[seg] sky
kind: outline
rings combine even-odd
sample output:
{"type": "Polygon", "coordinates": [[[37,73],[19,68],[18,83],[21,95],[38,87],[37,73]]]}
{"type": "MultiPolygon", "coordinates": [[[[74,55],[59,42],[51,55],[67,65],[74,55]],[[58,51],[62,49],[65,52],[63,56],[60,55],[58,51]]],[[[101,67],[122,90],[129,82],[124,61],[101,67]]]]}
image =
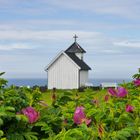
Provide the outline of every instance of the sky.
{"type": "Polygon", "coordinates": [[[137,73],[138,69],[140,66],[140,1],[138,0],[69,0],[19,0],[0,0],[0,71],[6,71],[5,78],[47,78],[47,73],[43,70],[48,64],[59,52],[68,48],[74,41],[73,37],[76,33],[78,37],[77,41],[87,52],[84,56],[85,62],[93,69],[90,72],[90,78],[106,78],[111,79],[115,78],[122,79],[131,78],[133,74],[137,73]]]}

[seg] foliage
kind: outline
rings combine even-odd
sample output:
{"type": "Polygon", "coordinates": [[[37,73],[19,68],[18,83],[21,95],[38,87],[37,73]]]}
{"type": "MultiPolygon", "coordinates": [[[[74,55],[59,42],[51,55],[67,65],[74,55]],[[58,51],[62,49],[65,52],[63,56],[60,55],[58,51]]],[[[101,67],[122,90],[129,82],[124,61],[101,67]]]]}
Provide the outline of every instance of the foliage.
{"type": "MultiPolygon", "coordinates": [[[[6,85],[8,81],[2,78],[0,78],[0,89],[6,85]]],[[[5,75],[5,72],[1,72],[0,75],[1,77],[4,73],[5,75]]]]}
{"type": "Polygon", "coordinates": [[[140,79],[140,69],[139,67],[138,73],[134,74],[132,77],[135,79],[140,79]]]}
{"type": "MultiPolygon", "coordinates": [[[[0,78],[0,139],[3,140],[61,140],[140,140],[140,87],[135,85],[134,86],[134,82],[126,83],[122,83],[121,86],[125,88],[127,92],[126,96],[120,97],[111,95],[105,90],[94,90],[89,88],[84,90],[83,92],[75,90],[63,91],[65,90],[55,90],[55,99],[51,97],[52,91],[41,93],[38,88],[34,89],[29,89],[25,87],[17,88],[16,86],[6,87],[7,80],[0,78]],[[20,113],[28,107],[32,110],[27,112],[20,113]],[[29,119],[34,117],[37,116],[31,124],[29,119]],[[80,123],[76,123],[74,115],[75,114],[76,119],[80,119],[80,123]],[[79,114],[77,107],[83,107],[79,114]],[[77,116],[82,113],[83,113],[83,117],[77,116]],[[87,118],[91,123],[86,123],[87,118]],[[78,113],[74,112],[78,111],[78,113]]],[[[0,77],[3,73],[0,73],[0,77]]]]}

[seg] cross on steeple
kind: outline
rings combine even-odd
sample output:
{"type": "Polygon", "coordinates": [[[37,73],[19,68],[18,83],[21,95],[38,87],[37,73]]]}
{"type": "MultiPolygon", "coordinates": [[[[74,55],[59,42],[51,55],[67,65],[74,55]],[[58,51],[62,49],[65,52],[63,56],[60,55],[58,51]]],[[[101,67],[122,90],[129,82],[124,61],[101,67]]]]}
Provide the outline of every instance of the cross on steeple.
{"type": "Polygon", "coordinates": [[[75,33],[75,35],[74,38],[73,36],[75,43],[78,37],[75,33]]]}

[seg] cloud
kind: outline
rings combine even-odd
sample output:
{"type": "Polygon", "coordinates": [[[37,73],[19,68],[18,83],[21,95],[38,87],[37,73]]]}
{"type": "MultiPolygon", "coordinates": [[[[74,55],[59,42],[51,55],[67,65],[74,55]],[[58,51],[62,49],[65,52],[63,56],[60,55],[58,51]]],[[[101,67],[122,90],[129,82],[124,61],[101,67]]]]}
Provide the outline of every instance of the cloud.
{"type": "Polygon", "coordinates": [[[54,0],[47,0],[46,3],[51,3],[53,5],[58,7],[58,6],[64,9],[72,9],[78,11],[78,10],[82,11],[91,12],[99,14],[108,15],[114,15],[127,18],[136,18],[140,17],[140,13],[139,8],[140,8],[140,4],[139,0],[121,0],[104,0],[86,0],[88,1],[80,0],[73,0],[69,1],[61,0],[58,1],[54,0]]]}
{"type": "Polygon", "coordinates": [[[129,40],[131,41],[124,41],[118,42],[114,42],[114,45],[117,46],[125,47],[132,48],[140,48],[140,41],[133,41],[129,40]]]}
{"type": "Polygon", "coordinates": [[[79,36],[78,40],[79,44],[85,48],[88,52],[90,54],[96,54],[94,53],[101,54],[119,54],[136,53],[140,52],[139,48],[140,46],[140,41],[133,41],[128,39],[127,41],[122,41],[122,39],[120,38],[109,36],[104,33],[98,32],[87,31],[77,30],[43,30],[45,31],[39,30],[2,30],[1,29],[0,34],[1,41],[6,41],[4,42],[11,41],[12,39],[12,43],[4,44],[6,45],[1,44],[0,46],[0,50],[12,50],[27,49],[31,49],[35,48],[37,49],[41,48],[43,49],[47,48],[51,52],[65,49],[66,46],[73,42],[73,35],[76,34],[79,36]],[[55,51],[54,50],[55,47],[55,51]]]}
{"type": "Polygon", "coordinates": [[[1,30],[0,33],[0,39],[3,40],[57,40],[57,41],[61,40],[68,39],[72,38],[75,33],[79,34],[79,35],[81,39],[86,38],[86,39],[89,38],[97,36],[101,34],[102,33],[96,32],[81,31],[71,30],[64,30],[58,31],[60,30],[56,30],[52,31],[54,30],[49,31],[49,30],[44,31],[40,30],[39,31],[37,30],[5,30],[1,30]]]}
{"type": "Polygon", "coordinates": [[[22,31],[27,30],[25,31],[30,30],[37,30],[39,31],[48,29],[49,30],[54,29],[52,30],[60,29],[58,30],[63,29],[63,30],[70,27],[75,27],[79,25],[79,21],[74,20],[58,19],[40,19],[36,18],[38,19],[23,19],[25,20],[18,19],[14,19],[10,20],[9,24],[8,22],[3,20],[2,22],[1,20],[0,27],[0,31],[22,31]]]}
{"type": "Polygon", "coordinates": [[[122,54],[122,52],[118,50],[110,50],[112,49],[108,50],[107,49],[105,50],[100,51],[105,54],[122,54]]]}
{"type": "Polygon", "coordinates": [[[39,30],[75,30],[90,31],[105,32],[103,31],[110,33],[110,31],[113,31],[113,33],[124,32],[122,33],[129,32],[133,31],[132,32],[136,31],[136,32],[140,29],[140,25],[138,19],[137,22],[132,21],[128,22],[124,21],[126,22],[120,20],[116,22],[113,21],[113,18],[104,20],[99,20],[97,17],[96,20],[92,19],[86,20],[81,19],[83,18],[78,18],[74,17],[71,19],[61,18],[57,19],[55,16],[53,19],[39,19],[38,16],[35,20],[34,18],[28,19],[11,19],[9,23],[6,21],[1,21],[0,26],[0,30],[39,30]]]}
{"type": "Polygon", "coordinates": [[[54,26],[59,25],[64,25],[62,26],[67,25],[74,25],[78,22],[76,20],[72,20],[66,19],[68,20],[64,19],[59,20],[61,19],[33,19],[31,20],[23,20],[25,21],[21,20],[23,21],[20,20],[19,22],[22,23],[36,25],[46,25],[44,26],[52,25],[56,25],[54,26]]]}
{"type": "Polygon", "coordinates": [[[42,1],[36,0],[32,0],[28,1],[28,0],[21,1],[15,0],[11,1],[7,0],[0,0],[0,6],[2,11],[3,9],[6,13],[8,9],[9,11],[10,9],[11,13],[28,15],[55,15],[61,11],[65,12],[67,10],[72,10],[68,12],[77,12],[90,14],[93,13],[100,15],[108,15],[121,17],[129,19],[136,19],[140,18],[140,4],[139,0],[85,0],[73,0],[69,1],[63,0],[55,1],[57,0],[40,0],[42,1]]]}
{"type": "Polygon", "coordinates": [[[132,30],[136,30],[140,29],[140,27],[139,23],[131,24],[133,23],[119,23],[121,22],[116,23],[118,24],[107,21],[101,22],[103,21],[84,21],[80,19],[59,19],[53,18],[55,19],[28,19],[24,20],[16,19],[11,20],[10,23],[4,22],[4,21],[0,23],[0,31],[20,30],[81,30],[92,31],[90,30],[97,31],[106,31],[110,32],[111,30],[115,31],[126,30],[128,31],[132,29],[132,30]]]}
{"type": "Polygon", "coordinates": [[[24,15],[28,16],[32,16],[47,15],[53,15],[51,14],[56,13],[56,10],[53,8],[46,5],[40,1],[36,0],[21,0],[23,1],[15,0],[10,1],[8,0],[0,0],[0,11],[3,13],[7,13],[5,14],[9,13],[9,15],[11,15],[15,14],[13,15],[26,16],[24,15]]]}
{"type": "MultiPolygon", "coordinates": [[[[5,31],[0,31],[0,39],[3,40],[7,41],[12,40],[12,42],[21,42],[21,44],[11,45],[10,46],[6,45],[4,48],[3,44],[0,48],[1,50],[5,50],[22,49],[27,49],[29,48],[28,44],[26,47],[25,43],[23,43],[23,46],[21,46],[22,42],[31,42],[31,43],[36,42],[36,45],[37,47],[39,43],[40,45],[38,46],[43,46],[41,47],[44,48],[49,48],[50,53],[55,47],[55,51],[56,50],[60,49],[61,50],[65,47],[62,47],[68,44],[69,46],[71,42],[72,43],[74,39],[73,38],[74,34],[77,34],[79,38],[78,37],[78,42],[84,46],[85,46],[85,48],[91,52],[99,52],[102,50],[106,49],[110,49],[111,44],[112,46],[112,41],[105,35],[99,32],[82,31],[78,30],[56,30],[52,31],[46,30],[47,31],[29,30],[7,30],[5,31]],[[52,46],[51,48],[49,47],[52,46]]],[[[32,43],[32,45],[30,47],[34,45],[32,43]]]]}
{"type": "Polygon", "coordinates": [[[15,50],[20,49],[18,50],[28,49],[32,49],[32,46],[27,46],[29,45],[22,43],[24,44],[20,44],[16,43],[17,44],[2,44],[4,45],[0,44],[0,50],[3,51],[8,51],[15,50]]]}

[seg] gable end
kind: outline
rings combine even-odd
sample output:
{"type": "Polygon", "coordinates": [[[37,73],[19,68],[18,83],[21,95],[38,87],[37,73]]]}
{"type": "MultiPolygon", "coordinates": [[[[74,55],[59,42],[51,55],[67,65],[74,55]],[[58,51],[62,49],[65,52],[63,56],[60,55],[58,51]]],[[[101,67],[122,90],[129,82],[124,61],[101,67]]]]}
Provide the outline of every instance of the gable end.
{"type": "Polygon", "coordinates": [[[68,56],[65,52],[61,51],[48,65],[48,66],[45,67],[45,71],[49,71],[47,70],[58,60],[60,60],[58,59],[62,56],[60,55],[65,55],[65,57],[67,57],[78,69],[82,69],[68,56]]]}

